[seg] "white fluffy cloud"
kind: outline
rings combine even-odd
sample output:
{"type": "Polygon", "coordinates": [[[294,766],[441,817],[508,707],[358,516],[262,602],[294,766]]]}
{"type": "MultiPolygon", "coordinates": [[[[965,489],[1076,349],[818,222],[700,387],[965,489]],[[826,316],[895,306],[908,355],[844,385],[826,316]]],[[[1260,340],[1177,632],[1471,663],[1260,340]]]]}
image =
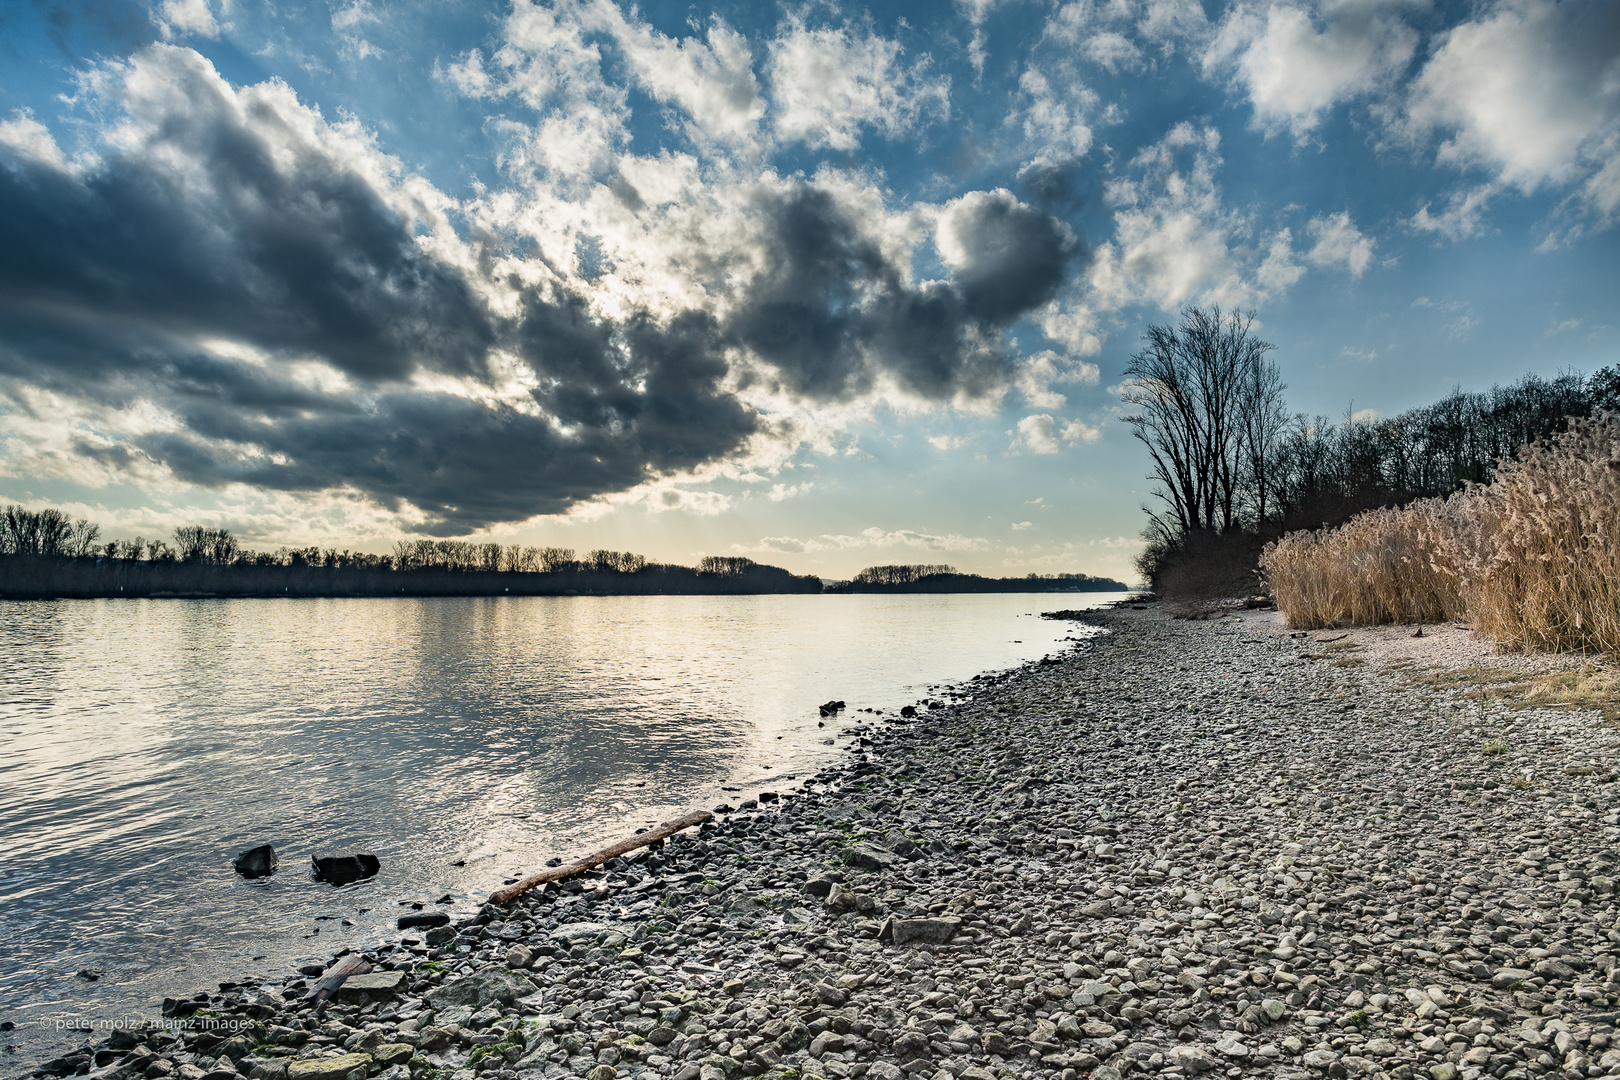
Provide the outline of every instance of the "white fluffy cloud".
{"type": "Polygon", "coordinates": [[[1145,302],[1170,310],[1196,296],[1241,303],[1253,293],[1243,279],[1243,266],[1233,250],[1236,235],[1246,226],[1242,217],[1225,207],[1215,175],[1221,163],[1218,131],[1184,122],[1175,126],[1160,142],[1142,151],[1132,163],[1132,171],[1107,184],[1106,197],[1115,206],[1113,239],[1099,246],[1088,275],[1095,303],[1108,310],[1145,302]]]}
{"type": "Polygon", "coordinates": [[[1056,85],[1040,68],[1031,67],[1020,77],[1020,88],[1027,102],[1021,111],[1022,129],[1036,162],[1061,161],[1084,156],[1092,147],[1093,133],[1085,118],[1097,101],[1097,95],[1073,78],[1056,85]]]}
{"type": "Polygon", "coordinates": [[[930,75],[926,55],[906,65],[900,44],[859,26],[813,29],[795,21],[771,43],[768,65],[773,107],[773,126],[780,139],[802,142],[815,149],[853,150],[864,127],[872,129],[894,138],[949,115],[949,79],[930,75]]]}
{"type": "Polygon", "coordinates": [[[1102,428],[1081,421],[1056,418],[1048,414],[1034,414],[1020,419],[1015,430],[1011,447],[1014,451],[1025,450],[1035,455],[1046,456],[1060,453],[1063,445],[1096,442],[1102,438],[1102,428]]]}
{"type": "Polygon", "coordinates": [[[1292,3],[1239,3],[1226,14],[1202,59],[1207,73],[1225,72],[1253,105],[1256,124],[1267,130],[1287,129],[1300,138],[1319,125],[1322,114],[1341,101],[1374,92],[1402,74],[1414,55],[1419,35],[1400,18],[1400,4],[1341,0],[1308,6],[1292,3]]]}
{"type": "MultiPolygon", "coordinates": [[[[1495,182],[1531,193],[1543,185],[1577,185],[1581,198],[1598,214],[1609,219],[1620,204],[1620,5],[1609,3],[1555,3],[1550,0],[1502,0],[1440,36],[1412,89],[1406,115],[1412,136],[1439,135],[1438,159],[1445,164],[1488,170],[1495,182]]],[[[1437,216],[1423,210],[1412,224],[1454,237],[1477,232],[1477,210],[1486,195],[1475,187],[1437,216]]]]}
{"type": "Polygon", "coordinates": [[[1309,222],[1308,231],[1314,243],[1306,255],[1310,262],[1317,267],[1342,266],[1352,277],[1359,278],[1371,263],[1375,245],[1374,241],[1363,234],[1352,221],[1347,210],[1335,214],[1316,217],[1309,222]]]}
{"type": "Polygon", "coordinates": [[[1045,26],[1046,37],[1078,49],[1088,58],[1104,66],[1135,66],[1143,57],[1144,46],[1163,54],[1173,53],[1179,45],[1199,43],[1209,35],[1209,27],[1201,0],[1066,0],[1052,13],[1045,26]]]}
{"type": "Polygon", "coordinates": [[[751,140],[766,109],[754,71],[752,52],[745,37],[718,20],[711,24],[704,40],[671,38],[642,23],[626,18],[610,0],[597,0],[598,20],[612,32],[641,83],[658,100],[678,104],[691,118],[690,132],[706,138],[737,141],[751,140]]]}

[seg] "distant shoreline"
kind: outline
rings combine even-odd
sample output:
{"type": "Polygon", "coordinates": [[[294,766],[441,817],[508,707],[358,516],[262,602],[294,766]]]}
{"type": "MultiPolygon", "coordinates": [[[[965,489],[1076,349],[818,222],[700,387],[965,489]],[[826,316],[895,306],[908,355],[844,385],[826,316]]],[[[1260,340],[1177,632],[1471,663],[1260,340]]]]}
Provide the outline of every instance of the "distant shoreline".
{"type": "Polygon", "coordinates": [[[550,571],[528,571],[427,568],[397,569],[375,566],[266,565],[124,559],[93,556],[74,557],[9,555],[0,557],[0,600],[80,599],[391,598],[514,596],[763,595],[813,595],[854,593],[1057,593],[1130,591],[1124,583],[1078,575],[995,579],[963,574],[942,574],[904,583],[837,582],[827,586],[820,578],[793,574],[784,569],[750,563],[735,572],[719,573],[663,564],[648,564],[629,571],[582,566],[550,571]]]}

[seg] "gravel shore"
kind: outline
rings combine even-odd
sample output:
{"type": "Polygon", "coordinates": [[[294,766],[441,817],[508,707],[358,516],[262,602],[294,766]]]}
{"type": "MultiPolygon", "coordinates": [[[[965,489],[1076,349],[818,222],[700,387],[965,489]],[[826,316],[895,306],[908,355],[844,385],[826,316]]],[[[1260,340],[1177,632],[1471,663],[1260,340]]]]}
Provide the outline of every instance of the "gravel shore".
{"type": "Polygon", "coordinates": [[[1620,824],[1613,767],[1620,736],[1587,711],[1523,710],[1408,686],[1369,665],[1335,666],[1314,645],[1226,619],[1184,623],[1155,610],[1085,613],[1111,630],[1059,658],[963,685],[908,720],[878,718],[850,734],[847,757],[795,790],[745,803],[701,829],[582,878],[369,953],[375,972],[351,978],[321,1012],[302,998],[318,974],[167,1002],[174,1029],[104,1032],[36,1074],[191,1080],[517,1080],[523,1078],[993,1080],[1110,1080],[1122,1076],[1620,1077],[1620,919],[1612,882],[1620,824]]]}

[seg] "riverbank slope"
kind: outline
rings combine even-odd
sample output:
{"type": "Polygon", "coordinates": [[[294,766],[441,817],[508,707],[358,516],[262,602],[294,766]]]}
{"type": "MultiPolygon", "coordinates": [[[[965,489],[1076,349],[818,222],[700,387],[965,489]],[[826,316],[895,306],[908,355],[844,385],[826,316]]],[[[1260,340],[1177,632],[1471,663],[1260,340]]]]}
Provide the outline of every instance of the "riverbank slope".
{"type": "Polygon", "coordinates": [[[119,1032],[52,1066],[116,1078],[336,1080],[340,1077],[630,1077],[723,1080],[749,1074],[928,1080],[1206,1075],[1456,1077],[1620,1074],[1620,1047],[1609,1046],[1620,998],[1620,926],[1611,881],[1620,826],[1612,779],[1617,736],[1587,711],[1524,710],[1408,686],[1368,665],[1337,666],[1313,641],[1269,634],[1233,619],[1180,623],[1151,610],[1088,614],[1114,631],[1061,658],[985,680],[916,719],[859,732],[848,759],[778,801],[749,805],[652,853],[613,863],[602,875],[370,953],[380,971],[348,984],[322,1015],[299,1002],[312,978],[226,989],[168,1010],[197,1013],[183,1032],[119,1032]]]}

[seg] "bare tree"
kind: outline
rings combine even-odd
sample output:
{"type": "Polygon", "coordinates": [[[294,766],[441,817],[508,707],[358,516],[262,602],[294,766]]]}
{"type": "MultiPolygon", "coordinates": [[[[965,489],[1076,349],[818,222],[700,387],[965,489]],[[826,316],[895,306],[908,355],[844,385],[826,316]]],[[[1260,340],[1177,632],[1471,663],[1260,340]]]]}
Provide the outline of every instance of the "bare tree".
{"type": "Polygon", "coordinates": [[[235,561],[240,550],[238,540],[227,530],[203,526],[194,525],[177,528],[173,533],[179,561],[219,565],[227,565],[235,561]]]}
{"type": "Polygon", "coordinates": [[[1134,355],[1126,370],[1125,402],[1140,410],[1126,418],[1135,436],[1148,449],[1160,499],[1167,505],[1177,531],[1227,531],[1239,525],[1245,468],[1252,465],[1246,434],[1280,432],[1281,422],[1274,414],[1280,406],[1281,381],[1266,355],[1275,347],[1254,335],[1252,314],[1212,308],[1187,307],[1176,326],[1150,325],[1144,335],[1145,347],[1134,355]]]}

